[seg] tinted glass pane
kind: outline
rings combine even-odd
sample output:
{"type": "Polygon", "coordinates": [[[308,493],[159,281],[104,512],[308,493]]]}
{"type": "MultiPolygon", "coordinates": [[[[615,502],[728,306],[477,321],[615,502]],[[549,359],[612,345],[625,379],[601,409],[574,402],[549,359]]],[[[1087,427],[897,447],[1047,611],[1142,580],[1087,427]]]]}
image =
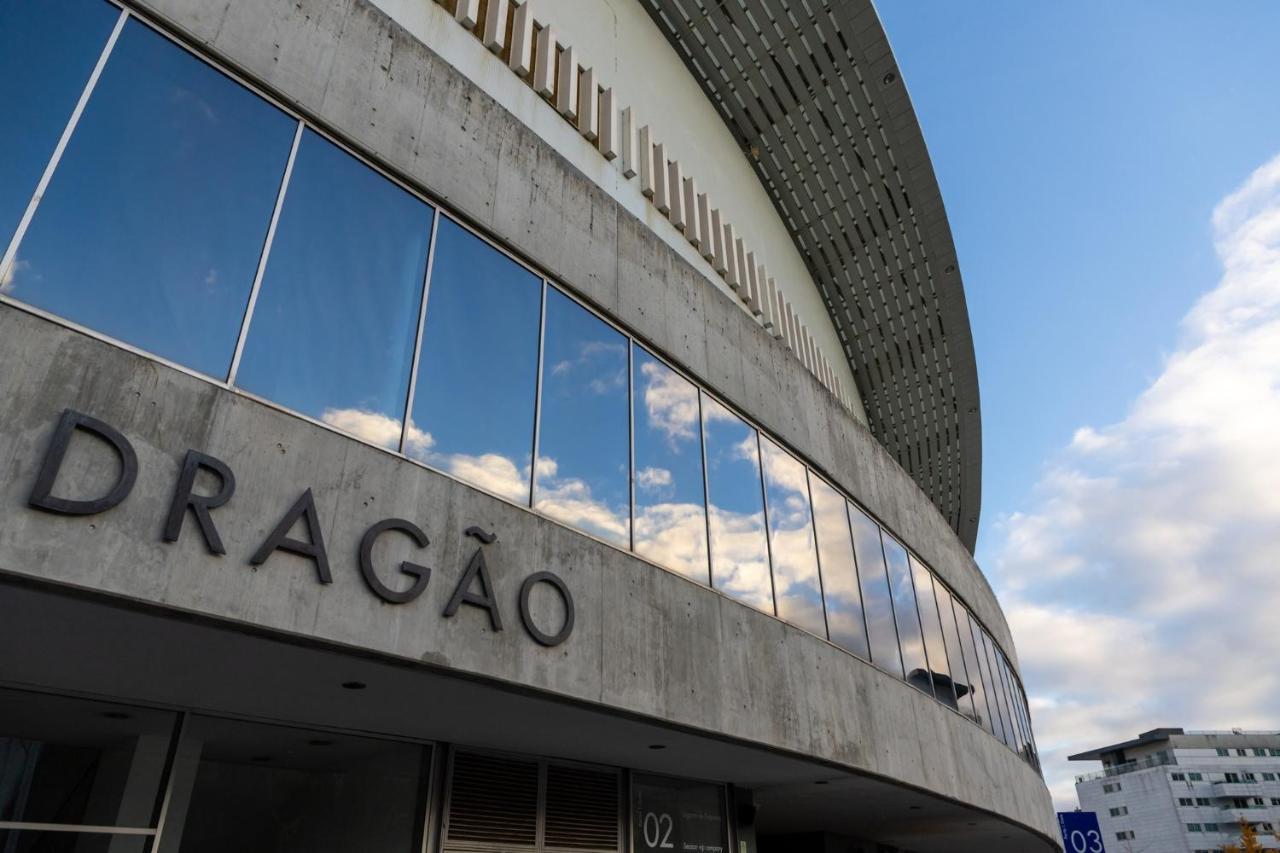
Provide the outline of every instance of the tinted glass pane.
{"type": "Polygon", "coordinates": [[[985,656],[984,661],[986,669],[990,679],[992,703],[995,711],[1000,721],[1000,736],[1005,743],[1012,747],[1015,742],[1011,723],[1006,703],[1006,699],[995,656],[993,642],[984,630],[980,629],[982,634],[982,639],[985,656]]]}
{"type": "Polygon", "coordinates": [[[629,547],[629,477],[628,340],[622,334],[553,287],[548,289],[545,332],[539,446],[536,464],[535,506],[551,517],[623,547],[629,547]]]}
{"type": "Polygon", "coordinates": [[[235,382],[243,388],[389,448],[398,450],[417,330],[432,216],[430,207],[327,140],[308,130],[300,142],[235,382]]]}
{"type": "Polygon", "coordinates": [[[498,495],[527,505],[529,498],[542,281],[520,265],[447,218],[441,216],[434,254],[419,369],[406,453],[498,495]]]}
{"type": "Polygon", "coordinates": [[[885,555],[901,652],[907,681],[925,692],[933,694],[927,659],[918,614],[908,554],[905,548],[893,537],[885,534],[883,538],[885,555]]]}
{"type": "Polygon", "coordinates": [[[689,780],[636,774],[632,780],[632,816],[631,849],[640,853],[667,851],[704,851],[708,853],[724,853],[728,848],[724,790],[721,786],[689,780]]]}
{"type": "Polygon", "coordinates": [[[285,114],[134,19],[124,28],[19,251],[21,265],[9,286],[11,295],[166,358],[220,378],[227,374],[296,126],[285,114]]]}
{"type": "Polygon", "coordinates": [[[368,850],[383,853],[408,853],[419,849],[417,826],[423,752],[420,746],[376,739],[193,716],[188,722],[175,764],[175,790],[191,790],[184,810],[170,813],[160,851],[166,853],[224,853],[230,851],[285,853],[342,853],[368,850]]]}
{"type": "Polygon", "coordinates": [[[704,394],[701,399],[707,464],[708,504],[713,585],[738,599],[767,612],[775,613],[770,575],[756,431],[718,402],[704,394]]]}
{"type": "MultiPolygon", "coordinates": [[[[175,721],[175,714],[114,704],[0,689],[0,821],[101,826],[151,827],[158,802],[165,761],[175,721]]],[[[31,843],[33,850],[51,839],[32,834],[21,839],[19,845],[31,843]]]]}
{"type": "Polygon", "coordinates": [[[969,622],[969,611],[953,599],[955,613],[956,627],[960,634],[960,647],[964,654],[964,665],[969,677],[969,688],[972,692],[974,719],[990,733],[995,734],[997,729],[993,723],[991,709],[987,705],[987,687],[982,678],[982,667],[979,666],[977,649],[974,645],[973,629],[969,622]]]}
{"type": "MultiPolygon", "coordinates": [[[[5,251],[121,11],[102,0],[6,0],[0,4],[0,113],[8,130],[0,135],[0,255],[5,251]]],[[[5,291],[6,282],[0,280],[0,293],[5,291]]]]}
{"type": "Polygon", "coordinates": [[[845,499],[823,480],[813,475],[809,477],[830,640],[866,660],[870,660],[861,598],[845,499]]]}
{"type": "Polygon", "coordinates": [[[638,346],[633,347],[633,407],[635,471],[635,524],[634,545],[636,552],[703,584],[709,583],[709,573],[698,388],[638,346]]]}
{"type": "Polygon", "coordinates": [[[975,656],[975,667],[979,675],[977,679],[981,687],[981,695],[979,703],[979,713],[984,715],[984,724],[997,738],[1004,739],[1003,727],[991,680],[991,676],[981,629],[975,618],[968,614],[969,628],[971,639],[972,651],[975,656]]]}
{"type": "Polygon", "coordinates": [[[912,556],[910,560],[919,608],[919,612],[935,695],[938,700],[951,707],[957,707],[954,691],[951,682],[951,673],[939,614],[935,598],[933,578],[930,572],[912,556]]]}
{"type": "Polygon", "coordinates": [[[819,636],[826,637],[826,628],[822,602],[822,591],[814,537],[806,467],[768,439],[761,436],[761,445],[774,584],[778,617],[819,636]]]}
{"type": "Polygon", "coordinates": [[[935,586],[942,623],[944,639],[950,664],[954,689],[958,699],[958,710],[973,719],[978,719],[974,703],[976,673],[972,672],[955,613],[954,599],[947,589],[935,581],[935,586]]]}
{"type": "Polygon", "coordinates": [[[852,503],[848,503],[848,516],[851,526],[872,659],[873,664],[900,678],[904,676],[894,620],[893,603],[886,572],[880,527],[852,503]]]}
{"type": "Polygon", "coordinates": [[[997,647],[994,651],[996,658],[997,666],[1003,685],[1003,692],[1002,697],[1005,703],[1005,708],[1008,715],[1013,736],[1013,747],[1021,753],[1024,743],[1020,719],[1013,701],[1013,695],[1010,676],[1007,665],[1002,652],[997,647]]]}

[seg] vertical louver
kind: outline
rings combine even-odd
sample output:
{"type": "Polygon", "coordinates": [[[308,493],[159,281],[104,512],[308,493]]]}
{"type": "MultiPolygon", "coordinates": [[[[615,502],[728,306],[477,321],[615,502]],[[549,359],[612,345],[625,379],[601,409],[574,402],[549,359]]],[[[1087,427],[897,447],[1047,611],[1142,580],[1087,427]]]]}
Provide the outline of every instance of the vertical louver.
{"type": "Polygon", "coordinates": [[[617,773],[554,765],[548,767],[546,781],[545,830],[544,851],[617,851],[619,847],[619,781],[617,773]]]}

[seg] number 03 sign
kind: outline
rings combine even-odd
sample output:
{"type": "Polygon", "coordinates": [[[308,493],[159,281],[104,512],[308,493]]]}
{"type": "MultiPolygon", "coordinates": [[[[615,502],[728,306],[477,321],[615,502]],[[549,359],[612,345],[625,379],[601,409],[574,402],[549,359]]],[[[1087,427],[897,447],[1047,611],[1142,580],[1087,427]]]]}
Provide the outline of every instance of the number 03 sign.
{"type": "Polygon", "coordinates": [[[1058,819],[1066,853],[1106,853],[1096,812],[1058,812],[1058,819]]]}

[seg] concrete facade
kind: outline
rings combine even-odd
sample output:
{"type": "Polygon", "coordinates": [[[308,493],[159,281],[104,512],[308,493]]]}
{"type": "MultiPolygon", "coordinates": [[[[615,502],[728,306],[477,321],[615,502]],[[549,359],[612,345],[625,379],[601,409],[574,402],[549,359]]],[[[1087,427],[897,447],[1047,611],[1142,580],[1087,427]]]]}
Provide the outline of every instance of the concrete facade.
{"type": "MultiPolygon", "coordinates": [[[[972,723],[838,648],[715,592],[446,477],[208,382],[5,306],[0,307],[0,361],[6,365],[0,426],[0,508],[0,569],[9,573],[417,663],[425,667],[490,679],[815,759],[829,766],[888,779],[1007,819],[1047,839],[1054,830],[1043,783],[1031,767],[972,723]],[[138,452],[140,475],[126,503],[102,515],[76,519],[36,512],[25,505],[53,427],[66,407],[92,414],[123,432],[138,452]],[[392,514],[418,519],[433,543],[425,552],[436,574],[422,599],[404,607],[387,606],[366,591],[355,568],[354,551],[366,527],[392,514]],[[160,536],[182,456],[190,448],[223,459],[238,476],[236,497],[215,515],[228,555],[210,556],[190,520],[178,544],[166,544],[160,536]],[[542,649],[524,635],[516,618],[515,592],[524,576],[546,568],[558,572],[573,590],[578,616],[573,638],[561,648],[542,649]],[[319,584],[312,561],[279,552],[257,569],[246,561],[305,488],[312,488],[332,565],[333,585],[319,584]],[[483,615],[468,608],[449,621],[439,616],[474,547],[460,532],[473,524],[499,533],[488,554],[505,630],[492,633],[483,615]]],[[[84,498],[112,482],[118,465],[107,447],[91,438],[77,438],[60,483],[84,484],[84,498]]],[[[386,554],[387,566],[413,554],[386,554]]]]}
{"type": "MultiPolygon", "coordinates": [[[[659,730],[719,756],[719,776],[776,816],[775,832],[856,826],[880,841],[919,851],[1036,851],[1059,849],[1047,788],[1033,767],[974,722],[829,642],[541,515],[221,383],[175,368],[5,299],[0,311],[0,595],[84,602],[96,613],[138,613],[191,640],[205,630],[256,640],[389,669],[423,686],[483,703],[504,732],[482,746],[572,752],[571,720],[617,733],[618,743],[639,744],[659,730]],[[138,481],[121,505],[83,518],[54,515],[28,506],[34,481],[60,414],[69,409],[100,419],[124,435],[138,455],[138,481]],[[235,498],[213,514],[227,554],[211,555],[190,516],[176,544],[161,537],[183,454],[191,449],[223,460],[238,476],[235,498]],[[417,560],[433,572],[423,596],[407,604],[390,604],[373,595],[357,567],[358,543],[372,523],[395,517],[414,520],[431,540],[424,550],[389,537],[374,553],[385,583],[403,586],[394,565],[417,560]],[[576,617],[572,636],[561,645],[541,646],[521,622],[518,593],[526,577],[553,571],[571,591],[576,617]],[[255,566],[249,558],[306,489],[311,489],[333,576],[325,583],[314,560],[276,550],[255,566]],[[503,629],[473,605],[443,615],[470,559],[485,552],[503,629]],[[474,525],[499,535],[484,546],[463,532],[474,525]]],[[[868,509],[956,592],[1017,667],[1016,648],[998,602],[968,549],[925,492],[866,427],[690,257],[620,193],[611,193],[523,118],[414,36],[409,5],[397,19],[367,0],[140,0],[135,6],[172,34],[297,111],[562,284],[749,417],[868,509]]],[[[98,493],[116,477],[117,462],[105,444],[77,433],[54,493],[69,498],[98,493]]],[[[78,670],[71,685],[30,666],[29,633],[1,635],[10,651],[0,683],[92,693],[108,690],[104,668],[78,670]]],[[[531,621],[551,631],[567,614],[557,598],[539,586],[530,603],[531,621]]],[[[404,719],[352,723],[391,736],[445,738],[449,726],[419,733],[404,719]]],[[[613,754],[615,744],[568,757],[646,769],[641,760],[613,754]]],[[[138,687],[136,698],[179,706],[190,700],[178,688],[138,687]]],[[[755,835],[747,820],[738,850],[756,853],[755,835]]],[[[74,651],[60,652],[60,668],[75,671],[74,651]]],[[[528,91],[530,114],[549,106],[528,91]]],[[[456,720],[461,744],[472,730],[456,720]]]]}
{"type": "Polygon", "coordinates": [[[974,609],[1016,664],[1016,650],[995,597],[971,554],[917,485],[860,422],[843,409],[784,348],[659,237],[525,125],[373,5],[362,2],[272,2],[155,0],[141,5],[275,95],[344,136],[536,265],[555,271],[556,277],[771,431],[862,502],[938,571],[974,609]]]}

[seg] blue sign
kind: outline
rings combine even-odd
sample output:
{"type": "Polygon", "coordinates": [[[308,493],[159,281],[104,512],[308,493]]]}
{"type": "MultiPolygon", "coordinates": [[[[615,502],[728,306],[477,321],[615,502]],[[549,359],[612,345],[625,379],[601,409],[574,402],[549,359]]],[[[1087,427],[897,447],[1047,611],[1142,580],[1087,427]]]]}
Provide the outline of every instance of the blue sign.
{"type": "Polygon", "coordinates": [[[1075,812],[1058,812],[1058,819],[1066,853],[1106,853],[1096,812],[1075,812]]]}

